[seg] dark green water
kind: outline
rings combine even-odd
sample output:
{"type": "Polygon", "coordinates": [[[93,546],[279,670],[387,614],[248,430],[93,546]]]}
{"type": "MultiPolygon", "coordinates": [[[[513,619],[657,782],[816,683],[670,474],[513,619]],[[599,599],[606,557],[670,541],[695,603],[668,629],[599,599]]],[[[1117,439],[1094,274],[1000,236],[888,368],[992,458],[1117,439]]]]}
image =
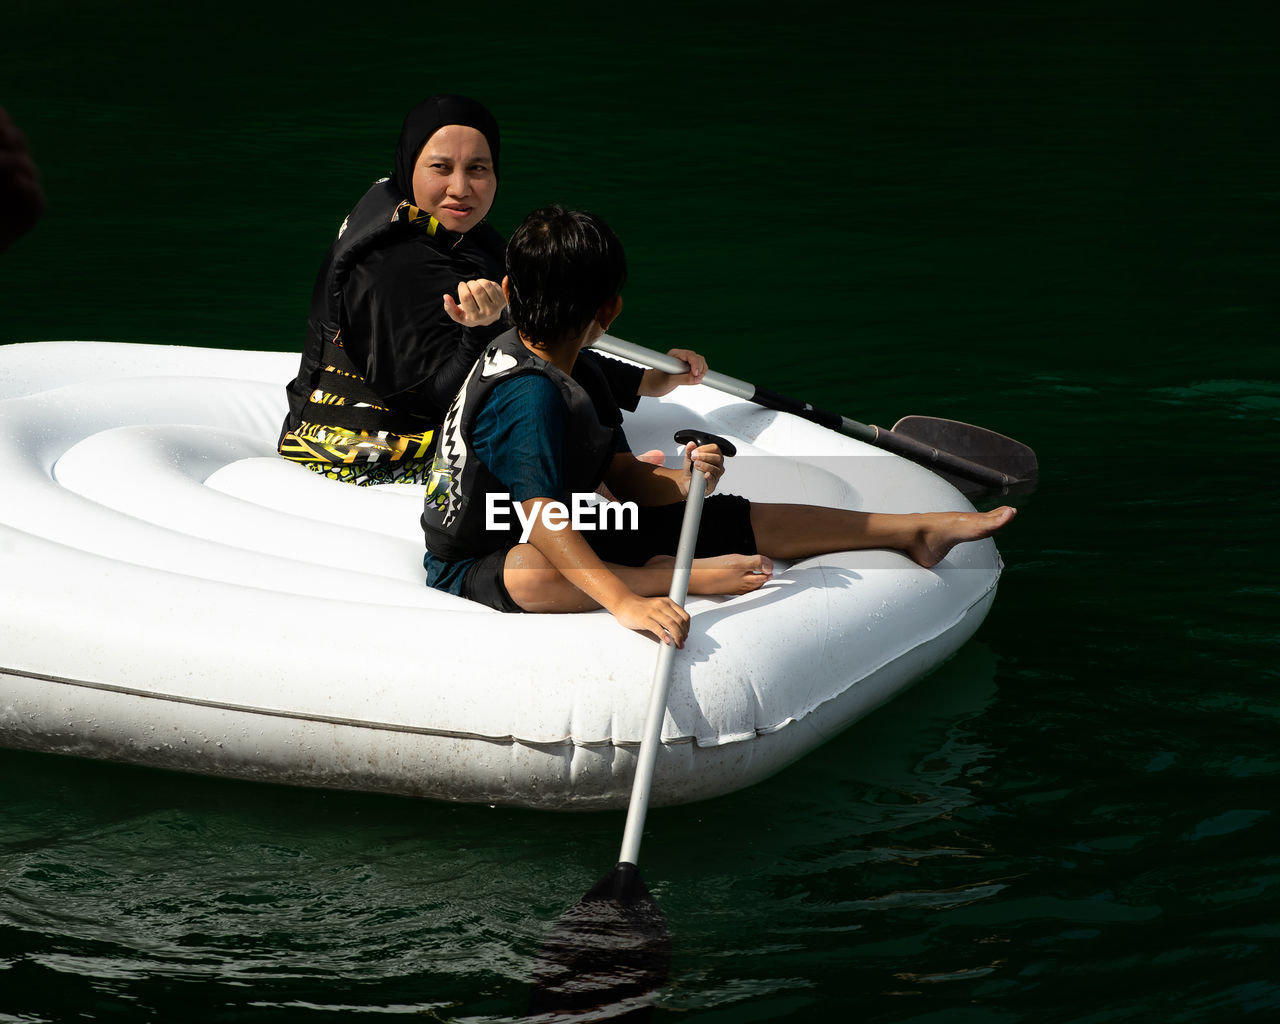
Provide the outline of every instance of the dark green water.
{"type": "MultiPolygon", "coordinates": [[[[675,959],[656,1019],[716,1022],[830,1019],[835,1013],[897,1024],[1273,1020],[1280,1014],[1280,615],[1274,542],[1280,373],[1276,350],[1280,192],[1275,25],[1230,6],[1079,2],[913,2],[771,7],[718,3],[609,13],[594,5],[411,8],[123,5],[17,2],[0,26],[0,99],[29,135],[50,199],[39,228],[0,259],[0,341],[76,338],[294,349],[318,259],[349,205],[387,166],[403,110],[431,91],[466,91],[486,99],[504,124],[503,175],[494,220],[504,231],[545,200],[595,208],[618,228],[633,263],[619,335],[653,347],[696,346],[720,369],[881,424],[908,413],[948,416],[1003,430],[1037,448],[1044,479],[1000,544],[1008,569],[991,618],[958,657],[913,691],[775,779],[729,798],[650,814],[645,869],[672,930],[675,959]]],[[[331,1021],[371,1013],[427,1020],[496,1021],[520,1015],[534,956],[549,925],[613,862],[622,815],[562,817],[260,787],[0,751],[0,1021],[331,1021]]]]}

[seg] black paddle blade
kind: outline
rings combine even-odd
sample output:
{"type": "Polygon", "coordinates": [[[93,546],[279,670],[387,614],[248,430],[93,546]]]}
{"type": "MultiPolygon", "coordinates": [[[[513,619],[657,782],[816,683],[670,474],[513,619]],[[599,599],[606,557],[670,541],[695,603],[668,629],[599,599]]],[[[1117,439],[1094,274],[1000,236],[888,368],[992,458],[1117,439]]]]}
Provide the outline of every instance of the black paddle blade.
{"type": "MultiPolygon", "coordinates": [[[[981,427],[953,420],[921,416],[906,416],[895,423],[892,432],[1004,474],[1012,481],[995,492],[1005,494],[1026,494],[1034,490],[1038,477],[1038,459],[1030,447],[1016,440],[981,427]]],[[[940,473],[967,496],[994,492],[992,487],[983,485],[939,469],[940,473]]]]}
{"type": "Polygon", "coordinates": [[[649,1016],[651,996],[667,979],[670,961],[670,943],[663,915],[644,884],[635,865],[621,863],[562,916],[546,940],[534,972],[528,1012],[535,1015],[589,1015],[589,1019],[636,1020],[649,1016]]]}

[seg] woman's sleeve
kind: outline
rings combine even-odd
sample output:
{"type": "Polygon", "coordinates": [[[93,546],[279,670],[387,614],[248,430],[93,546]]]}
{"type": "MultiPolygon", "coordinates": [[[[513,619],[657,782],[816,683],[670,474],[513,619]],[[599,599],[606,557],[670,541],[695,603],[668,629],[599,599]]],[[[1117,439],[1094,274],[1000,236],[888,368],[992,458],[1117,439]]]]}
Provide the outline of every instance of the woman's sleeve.
{"type": "Polygon", "coordinates": [[[354,268],[344,290],[345,315],[344,342],[357,367],[363,362],[366,379],[373,390],[397,409],[438,417],[451,401],[486,344],[505,329],[501,321],[485,328],[467,329],[454,322],[443,309],[443,293],[457,295],[458,271],[432,251],[420,245],[397,245],[372,253],[354,268]]]}

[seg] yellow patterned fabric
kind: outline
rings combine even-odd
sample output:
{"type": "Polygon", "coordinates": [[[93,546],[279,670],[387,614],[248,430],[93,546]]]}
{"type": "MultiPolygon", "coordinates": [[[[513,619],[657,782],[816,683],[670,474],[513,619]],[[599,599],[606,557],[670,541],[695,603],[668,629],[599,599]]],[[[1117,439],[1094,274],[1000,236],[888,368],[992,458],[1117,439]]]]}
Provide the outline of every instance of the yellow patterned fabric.
{"type": "Polygon", "coordinates": [[[281,455],[327,477],[360,484],[393,482],[424,483],[430,471],[434,431],[410,435],[400,435],[384,431],[373,433],[336,428],[304,421],[298,429],[285,434],[279,448],[281,455]]]}
{"type": "Polygon", "coordinates": [[[324,477],[360,486],[388,484],[421,484],[425,482],[431,470],[431,459],[396,462],[374,463],[364,462],[345,465],[312,461],[300,461],[301,465],[324,477]]]}

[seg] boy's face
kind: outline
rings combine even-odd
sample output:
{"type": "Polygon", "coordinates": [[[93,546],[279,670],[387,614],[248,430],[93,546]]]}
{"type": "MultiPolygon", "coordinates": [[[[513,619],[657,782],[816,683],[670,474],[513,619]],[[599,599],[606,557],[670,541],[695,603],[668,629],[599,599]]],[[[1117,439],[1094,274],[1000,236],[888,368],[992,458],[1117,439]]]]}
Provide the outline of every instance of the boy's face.
{"type": "Polygon", "coordinates": [[[431,135],[418,155],[413,174],[414,203],[451,231],[463,233],[480,223],[492,207],[496,191],[496,182],[489,145],[483,134],[475,128],[459,125],[446,125],[431,135]]]}

